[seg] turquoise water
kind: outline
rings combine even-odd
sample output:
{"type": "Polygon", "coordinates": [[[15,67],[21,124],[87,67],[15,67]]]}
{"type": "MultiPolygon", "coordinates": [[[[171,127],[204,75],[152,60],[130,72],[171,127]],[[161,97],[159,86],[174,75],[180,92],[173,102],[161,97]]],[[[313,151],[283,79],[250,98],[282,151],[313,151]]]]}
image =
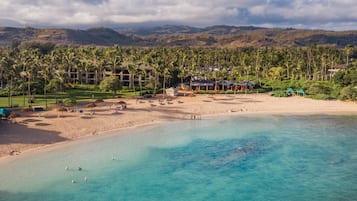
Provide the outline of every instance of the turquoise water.
{"type": "Polygon", "coordinates": [[[25,201],[101,200],[105,201],[116,200],[140,201],[153,200],[267,200],[332,200],[357,200],[357,116],[246,116],[178,122],[144,128],[130,129],[121,134],[88,139],[73,143],[57,148],[28,155],[24,154],[9,162],[0,164],[0,201],[20,200],[25,201]],[[83,170],[78,172],[78,166],[83,170]],[[64,170],[67,165],[69,170],[64,170]]]}

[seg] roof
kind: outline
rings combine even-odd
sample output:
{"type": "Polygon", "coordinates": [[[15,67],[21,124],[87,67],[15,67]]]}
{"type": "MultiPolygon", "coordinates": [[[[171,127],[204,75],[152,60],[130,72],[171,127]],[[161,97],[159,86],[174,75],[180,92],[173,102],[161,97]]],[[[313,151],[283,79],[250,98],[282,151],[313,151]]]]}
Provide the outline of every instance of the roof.
{"type": "Polygon", "coordinates": [[[172,87],[168,88],[167,87],[166,91],[177,91],[179,89],[172,87]]]}
{"type": "Polygon", "coordinates": [[[221,85],[235,85],[236,83],[237,82],[232,82],[225,80],[221,81],[219,81],[218,84],[221,85]]]}
{"type": "Polygon", "coordinates": [[[338,69],[342,69],[347,67],[347,64],[338,64],[336,65],[332,68],[338,69]]]}
{"type": "Polygon", "coordinates": [[[338,64],[334,66],[327,70],[330,72],[337,72],[342,69],[345,69],[347,66],[347,64],[338,64]]]}
{"type": "Polygon", "coordinates": [[[237,85],[242,86],[247,86],[252,87],[256,85],[256,83],[251,81],[241,81],[243,82],[238,82],[237,85]]]}
{"type": "Polygon", "coordinates": [[[197,80],[192,82],[192,86],[214,86],[214,82],[206,80],[197,80]]]}

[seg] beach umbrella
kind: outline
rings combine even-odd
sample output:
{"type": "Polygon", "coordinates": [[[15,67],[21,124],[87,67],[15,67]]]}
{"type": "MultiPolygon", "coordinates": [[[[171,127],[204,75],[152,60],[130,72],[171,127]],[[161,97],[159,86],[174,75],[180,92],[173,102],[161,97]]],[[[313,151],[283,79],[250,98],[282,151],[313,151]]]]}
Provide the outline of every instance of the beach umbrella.
{"type": "Polygon", "coordinates": [[[118,104],[125,105],[126,105],[126,102],[124,101],[119,101],[118,104]]]}
{"type": "Polygon", "coordinates": [[[286,92],[289,94],[293,94],[294,92],[294,90],[292,88],[288,88],[286,92]]]}
{"type": "Polygon", "coordinates": [[[300,95],[304,95],[305,93],[303,89],[300,89],[296,92],[300,95]]]}
{"type": "Polygon", "coordinates": [[[287,91],[289,93],[294,93],[294,90],[292,88],[288,88],[287,91]]]}
{"type": "Polygon", "coordinates": [[[10,115],[12,111],[7,109],[1,108],[0,109],[0,116],[5,116],[6,117],[10,115]]]}
{"type": "Polygon", "coordinates": [[[126,109],[127,105],[125,101],[119,101],[118,103],[121,107],[122,109],[126,109]]]}

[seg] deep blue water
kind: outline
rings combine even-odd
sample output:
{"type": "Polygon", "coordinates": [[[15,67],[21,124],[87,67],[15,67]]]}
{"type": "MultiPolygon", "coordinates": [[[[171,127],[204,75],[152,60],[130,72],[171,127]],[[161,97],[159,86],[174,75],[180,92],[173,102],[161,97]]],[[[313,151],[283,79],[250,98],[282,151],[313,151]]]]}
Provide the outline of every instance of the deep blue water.
{"type": "Polygon", "coordinates": [[[69,144],[55,149],[24,156],[6,163],[0,164],[0,201],[11,201],[16,200],[27,201],[48,200],[52,201],[73,200],[126,200],[130,201],[163,200],[218,200],[308,200],[322,201],[331,200],[357,200],[357,116],[243,116],[170,123],[152,127],[130,129],[122,134],[89,139],[69,144]],[[77,170],[78,165],[82,167],[82,171],[77,170]],[[88,181],[84,183],[83,177],[87,177],[88,181]],[[69,167],[68,171],[64,170],[65,165],[69,167]],[[72,184],[72,179],[77,182],[72,184]]]}

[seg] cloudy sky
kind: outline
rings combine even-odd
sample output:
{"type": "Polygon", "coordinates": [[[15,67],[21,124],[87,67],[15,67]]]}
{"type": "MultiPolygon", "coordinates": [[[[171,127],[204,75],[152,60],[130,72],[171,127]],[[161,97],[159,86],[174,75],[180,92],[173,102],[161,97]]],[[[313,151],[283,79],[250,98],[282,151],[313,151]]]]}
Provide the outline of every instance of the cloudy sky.
{"type": "Polygon", "coordinates": [[[247,25],[270,27],[287,27],[317,29],[340,30],[357,30],[357,0],[0,0],[0,26],[10,26],[55,27],[86,28],[99,26],[112,27],[117,27],[121,25],[128,25],[132,24],[141,25],[180,24],[202,27],[204,26],[221,25],[234,25],[238,26],[247,25]]]}

